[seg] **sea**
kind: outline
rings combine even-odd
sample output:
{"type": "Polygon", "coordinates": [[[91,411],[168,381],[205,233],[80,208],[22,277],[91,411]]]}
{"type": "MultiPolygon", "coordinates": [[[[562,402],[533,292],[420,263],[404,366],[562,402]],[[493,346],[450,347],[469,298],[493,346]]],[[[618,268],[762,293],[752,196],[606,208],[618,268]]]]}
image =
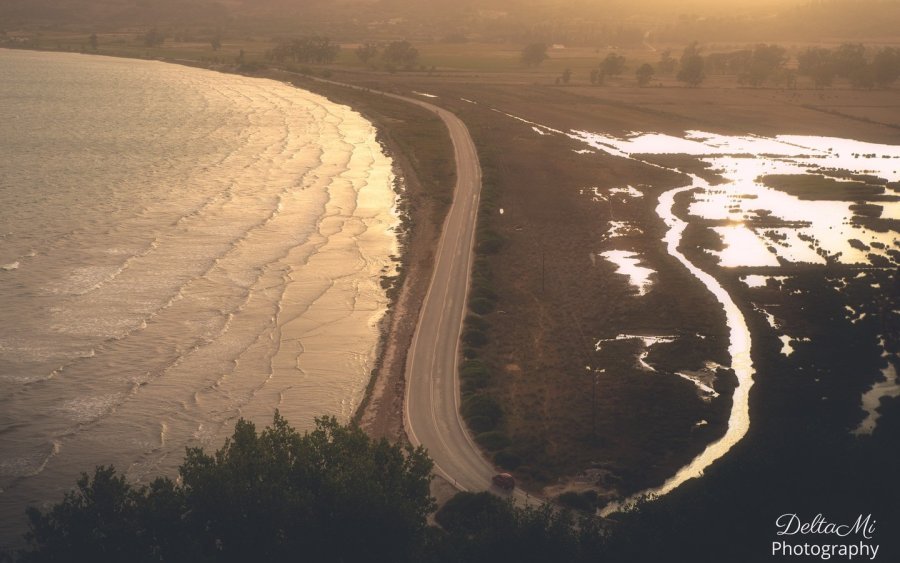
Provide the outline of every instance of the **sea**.
{"type": "Polygon", "coordinates": [[[314,417],[333,416],[347,422],[362,399],[376,354],[386,304],[385,280],[397,274],[397,179],[373,125],[352,109],[283,83],[158,62],[76,54],[0,50],[0,547],[19,546],[26,523],[25,506],[46,507],[61,500],[82,473],[110,464],[134,482],[146,482],[160,475],[176,476],[186,447],[202,447],[210,452],[221,446],[240,417],[265,427],[277,409],[300,431],[314,427],[314,417]]]}

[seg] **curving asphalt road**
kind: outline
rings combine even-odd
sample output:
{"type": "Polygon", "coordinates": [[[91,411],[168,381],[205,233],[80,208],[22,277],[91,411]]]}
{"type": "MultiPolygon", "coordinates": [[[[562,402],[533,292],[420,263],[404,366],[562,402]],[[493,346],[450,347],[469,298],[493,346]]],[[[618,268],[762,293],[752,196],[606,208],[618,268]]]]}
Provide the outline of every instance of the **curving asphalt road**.
{"type": "Polygon", "coordinates": [[[459,345],[473,259],[478,207],[481,188],[481,169],[474,143],[464,123],[454,113],[422,100],[319,78],[315,80],[386,96],[417,105],[434,113],[445,123],[453,145],[456,168],[456,183],[453,200],[444,223],[437,249],[432,277],[407,357],[404,426],[409,439],[414,446],[424,445],[434,462],[435,472],[461,491],[490,491],[514,498],[518,502],[527,504],[533,497],[518,489],[510,495],[491,485],[491,479],[498,471],[483,456],[466,429],[459,410],[460,402],[458,374],[459,345]]]}
{"type": "MultiPolygon", "coordinates": [[[[404,412],[404,425],[412,445],[424,445],[435,464],[436,472],[458,489],[465,491],[500,490],[491,486],[491,478],[497,471],[482,455],[467,431],[461,418],[458,373],[459,345],[473,259],[478,207],[481,188],[481,170],[474,143],[465,125],[456,115],[444,109],[423,101],[401,96],[392,96],[418,105],[436,113],[446,125],[453,145],[456,164],[456,183],[453,202],[446,217],[435,258],[433,276],[421,310],[417,328],[408,352],[404,412]]],[[[528,502],[528,495],[516,489],[514,496],[519,500],[528,502]]]]}
{"type": "Polygon", "coordinates": [[[470,438],[459,415],[459,392],[458,377],[459,339],[466,307],[481,184],[481,171],[474,144],[465,125],[453,114],[438,107],[415,100],[414,102],[435,112],[446,123],[454,148],[457,176],[453,202],[447,214],[436,253],[432,279],[422,307],[407,359],[404,423],[410,441],[415,445],[424,445],[435,462],[437,472],[461,490],[482,490],[490,488],[494,469],[482,456],[470,438]]]}

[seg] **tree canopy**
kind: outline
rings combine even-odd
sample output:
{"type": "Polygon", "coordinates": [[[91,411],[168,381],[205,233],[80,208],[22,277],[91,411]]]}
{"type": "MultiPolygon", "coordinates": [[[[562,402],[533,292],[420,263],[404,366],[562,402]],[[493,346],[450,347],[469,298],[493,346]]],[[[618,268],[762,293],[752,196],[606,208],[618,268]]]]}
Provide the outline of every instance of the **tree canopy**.
{"type": "Polygon", "coordinates": [[[388,44],[384,49],[381,56],[382,60],[389,65],[392,65],[406,69],[411,69],[415,67],[418,61],[419,53],[417,49],[408,41],[395,41],[388,44]]]}
{"type": "Polygon", "coordinates": [[[295,558],[297,553],[312,561],[415,560],[424,543],[427,516],[436,506],[429,493],[432,463],[422,448],[412,449],[372,440],[357,427],[339,425],[334,418],[319,418],[313,431],[300,436],[277,412],[272,426],[258,434],[252,422],[238,421],[233,436],[212,456],[199,449],[189,449],[180,470],[179,484],[161,477],[148,486],[132,486],[111,467],[98,467],[92,476],[83,475],[72,492],[46,512],[29,508],[30,530],[26,537],[31,549],[22,556],[23,561],[81,560],[86,561],[277,561],[295,558]]]}
{"type": "Polygon", "coordinates": [[[680,62],[680,68],[676,77],[680,81],[684,82],[690,86],[697,86],[702,82],[705,77],[704,68],[704,60],[700,53],[699,45],[695,42],[688,45],[684,50],[680,62]]]}
{"type": "Polygon", "coordinates": [[[521,55],[521,60],[524,65],[529,66],[538,66],[545,60],[548,58],[547,50],[548,46],[544,43],[530,43],[523,48],[521,55]]]}
{"type": "Polygon", "coordinates": [[[645,63],[636,70],[636,76],[638,84],[642,87],[648,85],[655,72],[652,66],[647,63],[645,63]]]}
{"type": "Polygon", "coordinates": [[[334,61],[340,51],[340,45],[331,42],[330,38],[317,36],[309,36],[297,38],[281,40],[273,49],[266,53],[266,57],[279,63],[288,60],[303,63],[326,64],[334,61]]]}
{"type": "Polygon", "coordinates": [[[600,71],[605,76],[617,76],[624,72],[626,60],[624,56],[616,53],[609,53],[600,64],[600,71]]]}
{"type": "Polygon", "coordinates": [[[414,449],[370,438],[356,426],[341,425],[333,418],[319,418],[313,431],[300,435],[276,412],[272,426],[258,432],[253,424],[240,419],[231,438],[211,456],[198,448],[187,449],[177,482],[162,477],[145,486],[132,485],[112,467],[98,467],[92,475],[84,474],[60,503],[44,511],[29,507],[28,549],[19,554],[22,562],[87,561],[94,563],[133,561],[199,562],[296,561],[366,561],[442,563],[556,561],[600,561],[601,534],[592,518],[575,527],[569,512],[541,505],[522,508],[489,493],[459,493],[435,516],[442,528],[427,525],[427,518],[437,507],[429,492],[433,464],[422,447],[414,449]]]}

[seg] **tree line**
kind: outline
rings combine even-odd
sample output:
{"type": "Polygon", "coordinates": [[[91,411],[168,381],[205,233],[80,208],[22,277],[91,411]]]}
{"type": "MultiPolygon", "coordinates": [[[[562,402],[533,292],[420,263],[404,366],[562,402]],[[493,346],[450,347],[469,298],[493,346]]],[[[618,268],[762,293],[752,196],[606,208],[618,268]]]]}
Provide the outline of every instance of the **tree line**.
{"type": "Polygon", "coordinates": [[[385,67],[389,70],[403,69],[412,70],[418,65],[419,57],[419,51],[408,41],[393,41],[386,44],[380,44],[368,42],[358,46],[355,52],[358,59],[366,66],[373,66],[376,60],[380,60],[385,67]]]}
{"type": "Polygon", "coordinates": [[[340,45],[331,42],[330,38],[319,36],[308,36],[304,37],[279,40],[275,47],[266,52],[266,59],[279,63],[289,62],[302,63],[325,64],[333,62],[340,52],[340,45]]]}
{"type": "Polygon", "coordinates": [[[412,448],[370,438],[356,426],[341,425],[333,418],[317,419],[315,429],[301,435],[276,412],[273,424],[258,433],[252,423],[241,420],[223,447],[211,455],[198,448],[188,448],[177,481],[162,477],[140,487],[130,483],[112,467],[97,467],[92,475],[83,474],[74,489],[49,510],[28,509],[27,548],[17,554],[21,562],[72,561],[112,562],[131,561],[366,561],[415,562],[598,561],[603,536],[596,522],[586,518],[577,527],[572,514],[545,506],[518,507],[490,493],[460,493],[434,515],[439,527],[427,524],[437,505],[429,492],[433,465],[423,448],[412,448]]]}
{"type": "MultiPolygon", "coordinates": [[[[816,89],[831,86],[839,79],[857,89],[890,88],[900,77],[900,48],[890,47],[875,48],[856,43],[846,43],[832,49],[821,47],[809,47],[792,55],[785,47],[775,44],[758,44],[751,48],[732,51],[703,53],[703,47],[695,41],[684,48],[679,58],[675,58],[671,50],[663,51],[655,65],[646,62],[636,67],[633,74],[639,86],[647,86],[655,76],[674,74],[677,80],[689,86],[698,86],[712,75],[735,77],[740,85],[752,87],[771,86],[795,88],[798,84],[798,77],[807,77],[816,89]]],[[[611,51],[588,73],[591,85],[604,85],[607,78],[621,76],[627,68],[626,56],[611,51]]],[[[543,43],[530,43],[521,50],[521,63],[526,66],[538,66],[548,58],[548,46],[543,43]]],[[[572,77],[572,69],[565,69],[556,83],[568,84],[572,77]]]]}

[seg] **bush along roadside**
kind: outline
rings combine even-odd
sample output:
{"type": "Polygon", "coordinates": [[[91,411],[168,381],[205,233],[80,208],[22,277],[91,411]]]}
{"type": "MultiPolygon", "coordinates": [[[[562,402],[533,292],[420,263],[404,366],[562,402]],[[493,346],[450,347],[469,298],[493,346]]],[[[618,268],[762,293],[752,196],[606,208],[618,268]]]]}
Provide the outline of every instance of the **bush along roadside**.
{"type": "Polygon", "coordinates": [[[501,299],[494,287],[492,271],[492,256],[501,250],[505,241],[492,225],[497,212],[497,173],[492,163],[489,148],[478,146],[478,152],[482,160],[482,186],[472,272],[468,297],[468,314],[465,320],[461,337],[464,362],[460,363],[461,413],[476,442],[482,447],[487,457],[502,469],[513,470],[521,464],[521,459],[513,450],[512,442],[504,429],[504,415],[502,407],[492,391],[493,377],[492,369],[480,356],[482,347],[489,342],[491,316],[496,313],[501,299]]]}

